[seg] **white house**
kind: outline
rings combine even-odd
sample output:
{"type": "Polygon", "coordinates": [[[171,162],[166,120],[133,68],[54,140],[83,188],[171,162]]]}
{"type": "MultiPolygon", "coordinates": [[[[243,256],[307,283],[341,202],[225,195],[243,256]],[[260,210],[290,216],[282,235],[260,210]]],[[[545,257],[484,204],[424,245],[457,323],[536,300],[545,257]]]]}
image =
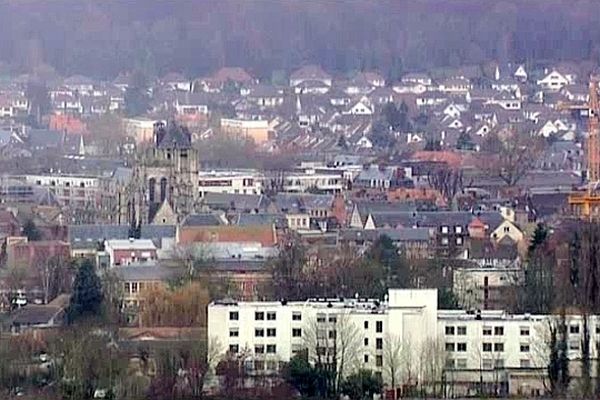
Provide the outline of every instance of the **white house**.
{"type": "Polygon", "coordinates": [[[574,81],[571,81],[567,76],[562,74],[556,70],[552,70],[541,79],[537,81],[537,85],[541,87],[542,89],[550,91],[557,91],[561,90],[565,86],[574,83],[574,81]]]}
{"type": "Polygon", "coordinates": [[[374,111],[373,106],[371,102],[367,97],[363,96],[357,102],[351,103],[349,107],[342,114],[359,115],[363,115],[368,116],[373,115],[374,111]]]}

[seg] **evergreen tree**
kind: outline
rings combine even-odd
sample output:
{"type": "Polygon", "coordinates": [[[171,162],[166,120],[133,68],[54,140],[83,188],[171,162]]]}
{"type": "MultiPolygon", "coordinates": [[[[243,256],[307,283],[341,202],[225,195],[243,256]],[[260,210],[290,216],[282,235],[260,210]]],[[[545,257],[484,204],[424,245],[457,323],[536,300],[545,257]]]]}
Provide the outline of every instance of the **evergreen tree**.
{"type": "Polygon", "coordinates": [[[23,235],[27,237],[29,242],[30,241],[36,241],[41,240],[41,234],[34,221],[30,219],[28,220],[27,220],[23,227],[23,235]]]}
{"type": "Polygon", "coordinates": [[[471,137],[467,132],[463,131],[462,131],[457,140],[456,149],[461,150],[471,151],[475,149],[475,145],[471,137]]]}
{"type": "Polygon", "coordinates": [[[69,321],[72,322],[82,318],[98,316],[101,312],[103,297],[102,286],[100,278],[96,273],[95,266],[91,260],[86,259],[82,263],[77,273],[73,286],[73,290],[68,312],[69,321]]]}

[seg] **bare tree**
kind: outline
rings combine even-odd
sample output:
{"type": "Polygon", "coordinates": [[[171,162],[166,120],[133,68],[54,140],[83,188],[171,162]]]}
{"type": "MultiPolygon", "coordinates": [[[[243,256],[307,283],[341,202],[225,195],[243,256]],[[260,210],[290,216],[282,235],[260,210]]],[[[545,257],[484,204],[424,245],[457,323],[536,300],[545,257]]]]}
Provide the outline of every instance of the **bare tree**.
{"type": "Polygon", "coordinates": [[[444,342],[441,338],[429,337],[421,344],[419,365],[421,370],[419,374],[421,378],[420,381],[421,389],[426,393],[431,393],[434,397],[441,396],[443,388],[441,384],[448,355],[447,355],[444,342]]]}
{"type": "Polygon", "coordinates": [[[401,337],[398,335],[388,333],[385,338],[382,352],[383,362],[383,375],[384,381],[389,382],[390,385],[394,392],[394,399],[396,396],[396,389],[401,377],[401,371],[403,364],[403,345],[401,337]]]}
{"type": "Polygon", "coordinates": [[[42,254],[34,260],[37,281],[41,287],[44,298],[44,304],[46,304],[59,294],[62,292],[66,292],[70,287],[69,265],[70,261],[60,256],[49,256],[42,254]]]}
{"type": "Polygon", "coordinates": [[[480,165],[483,170],[488,172],[492,176],[497,176],[509,187],[515,186],[529,171],[533,169],[544,148],[544,142],[542,138],[532,136],[527,133],[518,133],[511,129],[505,132],[502,136],[496,135],[490,135],[484,144],[480,165]]]}
{"type": "Polygon", "coordinates": [[[449,206],[455,206],[455,196],[461,193],[463,189],[463,171],[459,168],[452,167],[446,164],[442,164],[441,166],[435,168],[428,173],[428,182],[430,186],[439,191],[446,201],[449,206]]]}

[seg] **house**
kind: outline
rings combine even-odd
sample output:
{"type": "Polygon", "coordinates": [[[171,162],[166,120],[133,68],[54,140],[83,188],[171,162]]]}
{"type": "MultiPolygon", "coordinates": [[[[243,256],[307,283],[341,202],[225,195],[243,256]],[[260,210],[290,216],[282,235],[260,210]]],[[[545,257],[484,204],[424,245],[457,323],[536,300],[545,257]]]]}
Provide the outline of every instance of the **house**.
{"type": "Polygon", "coordinates": [[[448,79],[443,79],[438,86],[438,90],[443,93],[460,94],[466,94],[470,91],[472,87],[468,79],[462,78],[450,78],[448,79]]]}
{"type": "Polygon", "coordinates": [[[30,267],[42,262],[53,258],[67,260],[70,256],[70,243],[59,240],[54,240],[28,241],[26,237],[21,237],[17,240],[13,240],[6,248],[7,260],[7,265],[12,266],[21,266],[30,267]]]}
{"type": "Polygon", "coordinates": [[[184,93],[178,93],[175,98],[173,105],[177,115],[185,117],[187,119],[202,120],[206,120],[209,114],[208,99],[206,95],[202,93],[193,93],[188,92],[184,93]]]}
{"type": "Polygon", "coordinates": [[[63,326],[66,322],[66,311],[69,305],[70,299],[70,295],[62,294],[47,304],[41,305],[28,304],[16,310],[9,318],[10,328],[11,332],[17,334],[32,330],[39,330],[57,328],[63,326]]]}
{"type": "Polygon", "coordinates": [[[188,245],[198,243],[223,242],[223,243],[232,242],[242,243],[245,242],[259,243],[264,247],[274,247],[278,241],[275,226],[268,224],[263,225],[248,225],[244,226],[232,225],[206,226],[180,226],[178,230],[178,236],[177,240],[178,244],[188,245]]]}
{"type": "Polygon", "coordinates": [[[379,166],[375,164],[370,165],[366,165],[360,172],[353,182],[353,187],[358,188],[372,188],[386,190],[396,186],[396,182],[398,177],[397,168],[393,167],[389,167],[379,166]]]}
{"type": "Polygon", "coordinates": [[[554,91],[559,91],[565,86],[575,83],[575,77],[570,74],[563,74],[554,69],[549,72],[541,79],[537,80],[537,85],[540,86],[543,90],[554,91]]]}
{"type": "Polygon", "coordinates": [[[330,75],[325,72],[320,66],[314,65],[306,65],[293,72],[290,76],[290,87],[297,87],[303,83],[311,81],[315,82],[319,82],[328,87],[331,87],[332,83],[332,79],[330,75]]]}
{"type": "Polygon", "coordinates": [[[430,76],[424,73],[409,73],[402,76],[401,81],[403,83],[413,83],[420,84],[425,86],[429,86],[432,85],[432,80],[430,76]]]}
{"type": "Polygon", "coordinates": [[[187,272],[181,268],[177,267],[170,267],[155,263],[133,263],[129,265],[124,265],[115,270],[115,274],[120,283],[122,291],[119,291],[123,305],[127,309],[131,309],[139,306],[142,299],[144,291],[164,287],[172,280],[182,276],[187,272]]]}
{"type": "Polygon", "coordinates": [[[404,228],[392,229],[383,228],[379,229],[366,231],[361,229],[341,229],[338,234],[338,244],[347,244],[354,246],[366,248],[382,236],[386,236],[391,239],[395,246],[398,247],[399,253],[408,260],[427,259],[434,255],[432,243],[433,236],[431,230],[427,228],[404,228]]]}
{"type": "Polygon", "coordinates": [[[268,85],[257,85],[250,88],[247,96],[248,100],[257,106],[264,108],[272,108],[277,107],[282,105],[284,101],[284,94],[283,90],[274,86],[268,85]]]}
{"type": "Polygon", "coordinates": [[[117,267],[127,265],[138,262],[141,263],[150,262],[157,259],[157,249],[153,241],[148,239],[109,239],[104,242],[104,248],[109,260],[109,267],[117,267]]]}
{"type": "Polygon", "coordinates": [[[191,89],[191,84],[190,80],[185,78],[181,73],[172,72],[167,74],[159,80],[161,83],[166,85],[172,89],[172,90],[176,90],[189,92],[191,89]]]}
{"type": "Polygon", "coordinates": [[[343,114],[358,115],[369,116],[374,114],[374,108],[369,99],[365,96],[364,96],[349,105],[343,113],[343,114]]]}

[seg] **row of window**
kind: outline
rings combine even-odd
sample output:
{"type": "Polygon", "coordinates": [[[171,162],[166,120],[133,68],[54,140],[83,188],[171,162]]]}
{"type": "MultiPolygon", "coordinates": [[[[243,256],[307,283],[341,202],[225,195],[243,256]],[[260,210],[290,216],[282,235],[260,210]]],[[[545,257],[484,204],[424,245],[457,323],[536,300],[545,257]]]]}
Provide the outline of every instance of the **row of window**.
{"type": "MultiPolygon", "coordinates": [[[[274,354],[278,351],[277,350],[276,344],[267,344],[266,346],[261,344],[262,345],[255,345],[254,349],[254,353],[257,354],[274,354]]],[[[229,347],[229,352],[232,353],[239,353],[239,344],[230,344],[229,347]]]]}
{"type": "MultiPolygon", "coordinates": [[[[276,312],[255,312],[255,319],[256,321],[260,321],[265,320],[265,313],[266,315],[266,320],[271,321],[275,321],[276,319],[276,312]]],[[[239,320],[239,312],[237,311],[230,311],[229,314],[229,320],[235,320],[235,321],[239,320]]]]}
{"type": "MultiPolygon", "coordinates": [[[[504,359],[482,359],[480,365],[483,370],[487,370],[495,368],[504,368],[505,364],[504,359]]],[[[456,359],[448,359],[446,362],[446,368],[451,369],[467,369],[467,359],[463,358],[458,358],[456,359]]],[[[520,359],[520,368],[531,368],[531,359],[520,359]]]]}
{"type": "MultiPolygon", "coordinates": [[[[383,365],[383,356],[381,355],[376,355],[375,358],[375,363],[376,367],[382,367],[383,365]]],[[[364,354],[363,359],[363,360],[365,364],[369,363],[370,356],[368,354],[364,354]]]]}

